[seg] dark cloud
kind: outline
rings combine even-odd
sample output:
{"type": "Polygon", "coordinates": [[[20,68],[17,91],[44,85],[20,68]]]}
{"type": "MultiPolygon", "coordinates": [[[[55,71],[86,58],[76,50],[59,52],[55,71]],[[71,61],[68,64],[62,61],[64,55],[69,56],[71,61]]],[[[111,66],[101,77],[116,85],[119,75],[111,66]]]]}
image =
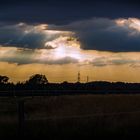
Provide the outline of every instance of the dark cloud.
{"type": "Polygon", "coordinates": [[[0,49],[1,53],[4,49],[5,54],[4,52],[3,55],[0,55],[0,61],[8,62],[12,63],[23,64],[29,64],[34,62],[33,57],[35,52],[33,52],[35,51],[31,49],[17,48],[13,47],[15,48],[12,47],[8,48],[0,47],[0,49]]]}
{"type": "MultiPolygon", "coordinates": [[[[62,36],[71,36],[73,32],[74,33],[73,37],[77,38],[81,45],[81,49],[88,50],[108,51],[115,52],[139,52],[140,50],[140,29],[139,25],[140,23],[140,19],[132,18],[114,19],[114,20],[106,18],[92,18],[94,19],[80,21],[71,23],[72,24],[60,25],[48,25],[48,28],[47,28],[43,26],[43,30],[41,24],[34,25],[30,25],[22,23],[14,25],[9,25],[5,26],[1,25],[0,30],[0,45],[7,46],[15,46],[21,48],[29,48],[33,49],[38,48],[44,48],[46,43],[50,41],[52,41],[62,36]],[[124,22],[123,24],[119,24],[119,22],[124,22]]],[[[52,49],[52,47],[50,46],[46,46],[46,49],[52,49]]]]}
{"type": "Polygon", "coordinates": [[[5,46],[13,46],[21,48],[29,48],[33,49],[38,48],[43,48],[45,44],[45,42],[50,41],[57,38],[58,37],[63,34],[62,32],[58,33],[54,31],[53,33],[47,32],[42,29],[39,29],[42,27],[38,27],[42,25],[29,25],[22,23],[21,23],[14,25],[10,25],[0,26],[0,45],[5,46]]]}
{"type": "Polygon", "coordinates": [[[30,48],[36,48],[41,46],[43,44],[41,44],[44,39],[45,41],[45,36],[43,34],[34,32],[34,31],[29,32],[29,33],[25,33],[24,29],[25,30],[27,30],[27,32],[30,30],[30,27],[25,27],[23,30],[23,28],[16,25],[8,25],[10,26],[1,27],[0,30],[0,44],[6,46],[11,46],[30,48]]]}
{"type": "Polygon", "coordinates": [[[61,65],[73,63],[78,63],[79,60],[75,58],[68,56],[63,57],[59,58],[54,58],[55,55],[51,54],[53,55],[47,56],[47,55],[46,53],[46,58],[42,59],[40,59],[41,57],[40,50],[36,49],[35,50],[29,49],[20,48],[12,47],[7,48],[3,47],[0,47],[0,61],[12,63],[16,63],[20,65],[26,64],[37,63],[42,64],[57,65],[61,65]]]}
{"type": "Polygon", "coordinates": [[[29,64],[34,64],[32,63],[41,64],[56,65],[73,64],[78,63],[78,60],[71,57],[65,57],[60,59],[50,60],[46,60],[48,59],[44,60],[46,61],[34,60],[34,58],[32,58],[32,54],[31,54],[27,56],[28,55],[21,53],[23,54],[20,54],[25,56],[23,57],[19,56],[21,57],[14,55],[16,56],[11,57],[7,58],[9,57],[0,58],[1,63],[2,62],[17,63],[18,65],[29,64]]]}
{"type": "Polygon", "coordinates": [[[135,67],[140,65],[140,60],[129,59],[123,58],[119,57],[121,58],[114,59],[111,57],[98,57],[100,58],[93,59],[93,61],[89,63],[92,64],[94,65],[92,66],[101,67],[113,65],[117,66],[120,65],[129,65],[131,67],[135,67]]]}
{"type": "Polygon", "coordinates": [[[56,59],[47,60],[47,59],[43,61],[39,61],[39,63],[42,63],[52,65],[61,65],[74,63],[78,63],[78,60],[72,57],[64,57],[62,58],[58,59],[60,58],[56,59]]]}
{"type": "Polygon", "coordinates": [[[130,19],[120,19],[122,20],[126,20],[124,25],[119,25],[118,26],[117,21],[119,19],[113,20],[106,18],[94,18],[94,19],[83,21],[75,22],[65,26],[57,26],[53,28],[56,28],[64,30],[69,30],[75,32],[75,37],[77,37],[81,44],[81,48],[87,50],[96,50],[103,51],[122,52],[139,52],[140,50],[140,31],[139,26],[137,22],[139,22],[140,24],[140,20],[138,19],[128,18],[130,19]]]}
{"type": "Polygon", "coordinates": [[[97,67],[101,67],[105,66],[110,65],[108,62],[106,57],[98,57],[100,58],[96,58],[91,62],[90,63],[97,67]]]}

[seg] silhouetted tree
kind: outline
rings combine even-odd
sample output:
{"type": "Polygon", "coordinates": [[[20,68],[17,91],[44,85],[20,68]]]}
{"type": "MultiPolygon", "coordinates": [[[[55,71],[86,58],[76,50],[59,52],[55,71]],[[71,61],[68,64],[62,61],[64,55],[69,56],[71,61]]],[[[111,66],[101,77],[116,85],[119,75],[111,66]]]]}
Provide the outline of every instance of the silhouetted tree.
{"type": "Polygon", "coordinates": [[[25,82],[28,84],[36,85],[47,84],[48,82],[48,81],[45,75],[39,74],[34,74],[36,75],[32,75],[29,79],[29,80],[25,82]]]}
{"type": "Polygon", "coordinates": [[[7,84],[9,79],[7,76],[0,76],[0,84],[7,84]]]}

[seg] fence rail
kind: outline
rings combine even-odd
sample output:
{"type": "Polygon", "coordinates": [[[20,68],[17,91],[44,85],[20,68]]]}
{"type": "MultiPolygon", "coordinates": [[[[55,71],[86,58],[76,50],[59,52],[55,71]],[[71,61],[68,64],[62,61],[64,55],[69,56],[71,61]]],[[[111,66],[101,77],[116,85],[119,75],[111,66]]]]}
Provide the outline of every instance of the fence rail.
{"type": "Polygon", "coordinates": [[[12,90],[10,91],[0,91],[0,96],[50,96],[65,95],[70,95],[85,94],[140,94],[140,90],[12,90]]]}

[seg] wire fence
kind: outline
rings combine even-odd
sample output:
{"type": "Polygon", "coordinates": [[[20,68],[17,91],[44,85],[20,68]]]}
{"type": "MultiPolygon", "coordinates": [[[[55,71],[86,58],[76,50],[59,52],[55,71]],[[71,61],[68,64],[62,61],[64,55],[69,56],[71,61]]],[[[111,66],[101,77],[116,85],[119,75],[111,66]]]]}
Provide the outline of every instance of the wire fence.
{"type": "Polygon", "coordinates": [[[124,115],[128,115],[140,113],[140,111],[132,111],[130,112],[121,112],[107,113],[97,113],[93,114],[81,115],[65,116],[55,116],[47,117],[37,118],[33,119],[32,117],[32,119],[28,118],[26,119],[29,120],[50,120],[65,119],[78,119],[83,118],[83,119],[87,118],[98,117],[104,117],[115,116],[124,115]]]}
{"type": "MultiPolygon", "coordinates": [[[[35,97],[35,100],[34,99],[33,97],[1,97],[0,101],[1,106],[3,104],[3,109],[0,105],[0,114],[3,114],[4,117],[6,111],[9,112],[15,111],[14,112],[17,117],[18,127],[18,132],[20,136],[20,137],[24,135],[23,133],[24,131],[24,123],[27,123],[31,121],[38,122],[41,120],[42,121],[46,121],[48,122],[49,120],[52,121],[54,120],[54,122],[61,120],[73,120],[73,119],[77,120],[81,119],[82,120],[89,120],[93,118],[108,118],[110,117],[115,118],[119,116],[123,116],[123,117],[127,118],[132,115],[137,116],[138,119],[140,115],[140,111],[138,107],[137,108],[136,110],[124,111],[116,111],[108,112],[104,111],[100,112],[88,113],[81,114],[75,113],[76,114],[72,113],[74,115],[65,114],[64,112],[64,115],[60,113],[59,115],[59,113],[57,103],[59,104],[60,102],[59,100],[56,104],[56,100],[54,100],[60,98],[58,97],[45,98],[45,96],[40,97],[42,98],[35,97]],[[37,112],[41,113],[41,109],[42,108],[36,105],[38,105],[35,101],[38,100],[43,107],[44,102],[45,104],[45,99],[52,104],[54,104],[53,111],[55,112],[56,109],[57,113],[54,115],[48,115],[47,108],[45,112],[42,112],[43,113],[47,113],[44,115],[39,115],[39,116],[34,113],[34,109],[36,113],[37,112]],[[31,113],[29,109],[27,113],[26,110],[27,109],[29,108],[31,108],[31,113]],[[12,105],[14,109],[11,111],[10,110],[12,107],[12,105]],[[34,100],[34,102],[32,105],[32,101],[34,100]],[[5,108],[8,107],[8,109],[5,108]],[[35,103],[35,107],[34,105],[35,103]],[[4,106],[5,105],[7,106],[4,106]],[[37,110],[36,108],[37,107],[37,110]]],[[[10,113],[7,114],[9,114],[9,118],[11,117],[10,113]]],[[[78,106],[78,101],[77,104],[78,106]]],[[[103,105],[104,107],[104,102],[103,105]]],[[[48,104],[49,106],[49,102],[48,104]]],[[[48,109],[49,107],[48,105],[48,109]]],[[[80,105],[80,102],[79,103],[80,105]]],[[[88,105],[88,102],[87,103],[88,105]]],[[[65,107],[65,104],[64,105],[65,107]]],[[[135,120],[135,117],[134,118],[135,120]]]]}

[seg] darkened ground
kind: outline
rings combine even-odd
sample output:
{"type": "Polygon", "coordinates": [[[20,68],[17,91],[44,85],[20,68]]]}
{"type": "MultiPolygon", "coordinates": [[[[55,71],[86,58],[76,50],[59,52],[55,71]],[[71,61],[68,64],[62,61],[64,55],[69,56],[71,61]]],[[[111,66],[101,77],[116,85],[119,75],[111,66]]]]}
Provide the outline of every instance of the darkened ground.
{"type": "MultiPolygon", "coordinates": [[[[24,98],[25,102],[25,116],[24,137],[27,138],[31,137],[34,138],[39,138],[44,137],[49,140],[58,139],[72,139],[77,137],[86,139],[92,137],[92,138],[99,137],[115,137],[119,136],[123,137],[138,136],[140,135],[140,95],[79,95],[71,96],[65,95],[67,96],[53,96],[26,98],[24,98]]],[[[5,139],[8,137],[12,138],[17,138],[18,127],[17,114],[17,99],[13,98],[8,98],[0,97],[0,138],[5,139]]]]}

